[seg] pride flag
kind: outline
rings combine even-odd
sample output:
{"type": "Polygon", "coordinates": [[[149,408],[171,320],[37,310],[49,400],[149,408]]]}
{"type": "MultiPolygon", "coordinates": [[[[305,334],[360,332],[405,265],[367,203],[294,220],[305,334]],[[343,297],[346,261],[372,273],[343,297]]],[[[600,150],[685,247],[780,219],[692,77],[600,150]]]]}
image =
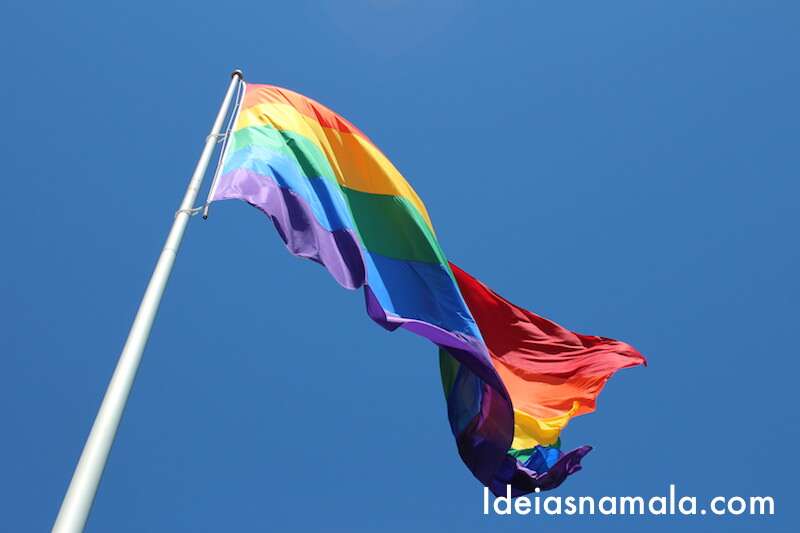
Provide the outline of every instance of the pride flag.
{"type": "Polygon", "coordinates": [[[644,357],[627,344],[599,337],[578,335],[508,302],[447,260],[440,246],[424,204],[395,167],[360,130],[332,110],[300,94],[274,86],[246,84],[222,158],[221,169],[212,186],[209,200],[240,199],[268,214],[290,252],[322,264],[341,285],[352,290],[363,286],[368,316],[390,331],[401,327],[429,339],[439,347],[441,372],[449,421],[461,457],[473,474],[496,494],[505,494],[507,484],[515,495],[556,487],[570,474],[580,469],[580,460],[592,448],[584,446],[565,453],[560,450],[560,433],[571,417],[593,411],[597,395],[615,370],[644,363],[644,357]]]}

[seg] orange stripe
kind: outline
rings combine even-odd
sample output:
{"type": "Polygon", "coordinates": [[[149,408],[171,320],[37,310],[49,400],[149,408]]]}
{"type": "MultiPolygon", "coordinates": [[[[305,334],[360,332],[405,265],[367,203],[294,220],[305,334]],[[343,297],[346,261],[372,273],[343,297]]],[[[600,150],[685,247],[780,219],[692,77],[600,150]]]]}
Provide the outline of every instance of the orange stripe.
{"type": "Polygon", "coordinates": [[[514,408],[537,418],[543,419],[556,417],[569,413],[577,402],[579,406],[574,416],[591,413],[595,410],[597,396],[607,381],[606,376],[574,376],[567,378],[558,378],[537,376],[538,379],[526,379],[513,372],[504,364],[500,358],[493,357],[493,362],[511,397],[514,408]]]}

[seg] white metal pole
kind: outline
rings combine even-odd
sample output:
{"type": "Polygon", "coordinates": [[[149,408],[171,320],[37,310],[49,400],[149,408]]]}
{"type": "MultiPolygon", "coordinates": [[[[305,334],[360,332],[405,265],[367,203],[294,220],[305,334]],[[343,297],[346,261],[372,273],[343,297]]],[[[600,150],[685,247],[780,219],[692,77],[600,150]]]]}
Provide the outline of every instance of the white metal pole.
{"type": "Polygon", "coordinates": [[[186,192],[137,312],[127,339],[62,503],[52,531],[56,533],[79,533],[83,531],[122,415],[156,314],[189,218],[216,144],[236,86],[243,78],[241,71],[237,70],[232,73],[229,86],[191,178],[186,192]]]}

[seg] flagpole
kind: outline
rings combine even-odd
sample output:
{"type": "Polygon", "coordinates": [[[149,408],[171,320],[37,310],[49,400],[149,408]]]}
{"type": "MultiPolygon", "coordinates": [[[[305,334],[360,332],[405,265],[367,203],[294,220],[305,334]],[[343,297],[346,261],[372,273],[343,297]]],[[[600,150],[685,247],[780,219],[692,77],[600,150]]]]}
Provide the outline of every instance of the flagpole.
{"type": "Polygon", "coordinates": [[[242,71],[236,70],[231,74],[231,81],[189,183],[185,194],[141,302],[127,339],[62,503],[52,531],[56,533],[79,533],[83,531],[122,415],[156,314],[178,250],[190,216],[195,213],[194,205],[210,160],[216,145],[236,87],[243,79],[242,71]]]}

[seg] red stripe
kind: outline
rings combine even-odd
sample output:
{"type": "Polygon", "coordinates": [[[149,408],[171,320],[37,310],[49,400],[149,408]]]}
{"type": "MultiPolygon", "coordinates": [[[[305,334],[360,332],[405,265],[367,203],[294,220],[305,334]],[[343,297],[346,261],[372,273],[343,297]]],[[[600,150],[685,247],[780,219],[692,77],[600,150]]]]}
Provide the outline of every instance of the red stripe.
{"type": "Polygon", "coordinates": [[[621,368],[646,364],[646,359],[633,346],[611,339],[574,333],[553,322],[511,303],[456,266],[450,263],[461,292],[478,326],[497,369],[503,378],[515,407],[540,417],[543,413],[553,416],[553,411],[567,411],[574,400],[580,404],[578,415],[593,411],[596,398],[608,378],[621,368]]]}
{"type": "Polygon", "coordinates": [[[369,141],[369,138],[354,125],[324,105],[291,90],[269,85],[247,84],[246,90],[242,104],[242,109],[246,109],[260,104],[277,103],[290,105],[302,114],[315,120],[324,127],[347,133],[358,135],[369,141]]]}

